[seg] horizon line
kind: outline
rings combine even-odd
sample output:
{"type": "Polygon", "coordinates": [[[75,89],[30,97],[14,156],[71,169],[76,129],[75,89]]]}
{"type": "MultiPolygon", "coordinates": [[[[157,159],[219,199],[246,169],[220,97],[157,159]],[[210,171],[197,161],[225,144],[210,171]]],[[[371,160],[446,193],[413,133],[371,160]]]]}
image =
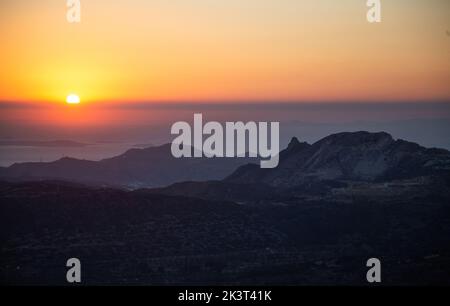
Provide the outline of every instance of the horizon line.
{"type": "MultiPolygon", "coordinates": [[[[450,99],[436,99],[434,100],[371,100],[367,101],[359,100],[325,100],[321,101],[311,100],[214,100],[210,102],[203,100],[152,101],[138,100],[134,101],[130,100],[88,101],[80,104],[76,107],[90,106],[88,107],[99,108],[105,107],[113,109],[143,109],[150,108],[160,109],[169,108],[188,109],[192,107],[202,107],[218,109],[223,109],[232,108],[237,106],[254,108],[256,106],[262,106],[267,108],[284,106],[285,107],[298,107],[339,106],[359,106],[364,107],[377,106],[404,106],[408,105],[427,106],[450,106],[450,99]]],[[[42,108],[40,109],[62,106],[67,106],[67,104],[62,102],[40,101],[8,100],[0,100],[0,109],[29,108],[42,108]]]]}

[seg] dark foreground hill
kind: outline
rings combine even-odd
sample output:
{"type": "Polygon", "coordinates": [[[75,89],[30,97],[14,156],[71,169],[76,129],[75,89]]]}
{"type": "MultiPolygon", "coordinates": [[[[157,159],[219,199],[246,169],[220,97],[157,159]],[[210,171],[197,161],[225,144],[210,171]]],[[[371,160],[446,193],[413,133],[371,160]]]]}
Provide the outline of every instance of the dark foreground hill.
{"type": "Polygon", "coordinates": [[[149,194],[145,191],[127,191],[83,186],[57,182],[0,183],[0,229],[1,233],[0,280],[1,284],[66,284],[66,259],[73,257],[81,259],[83,284],[190,284],[235,284],[258,285],[266,284],[317,285],[362,285],[366,284],[366,261],[374,256],[382,261],[383,285],[401,285],[450,284],[450,198],[447,185],[434,186],[442,192],[424,193],[422,187],[412,186],[406,196],[391,196],[388,191],[378,190],[377,196],[363,192],[359,195],[343,194],[334,198],[294,199],[284,203],[271,202],[259,205],[241,205],[228,201],[217,201],[149,194]]]}
{"type": "MultiPolygon", "coordinates": [[[[165,188],[128,191],[48,181],[15,183],[7,182],[0,183],[0,231],[1,235],[0,282],[4,284],[65,284],[66,260],[74,256],[82,261],[83,284],[155,284],[212,285],[216,284],[275,285],[366,285],[367,260],[373,257],[381,259],[383,284],[388,285],[450,285],[450,192],[449,151],[424,148],[416,144],[394,139],[387,134],[359,132],[332,135],[312,145],[293,140],[286,150],[280,153],[280,166],[274,169],[264,169],[251,165],[242,166],[224,180],[178,183],[165,188]]],[[[143,165],[132,163],[134,154],[140,155],[141,151],[133,151],[123,158],[127,163],[113,159],[112,164],[131,164],[130,170],[143,165]]],[[[79,167],[80,176],[92,172],[79,167]]]]}

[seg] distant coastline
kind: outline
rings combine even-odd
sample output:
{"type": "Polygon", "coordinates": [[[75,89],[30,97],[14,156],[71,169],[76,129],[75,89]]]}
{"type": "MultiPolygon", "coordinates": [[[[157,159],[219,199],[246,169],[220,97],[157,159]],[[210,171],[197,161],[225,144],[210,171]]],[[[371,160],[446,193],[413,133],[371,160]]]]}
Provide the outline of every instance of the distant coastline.
{"type": "Polygon", "coordinates": [[[90,145],[90,144],[73,141],[67,140],[44,141],[29,141],[7,140],[3,140],[1,141],[0,142],[0,146],[15,146],[36,147],[85,147],[90,145]]]}

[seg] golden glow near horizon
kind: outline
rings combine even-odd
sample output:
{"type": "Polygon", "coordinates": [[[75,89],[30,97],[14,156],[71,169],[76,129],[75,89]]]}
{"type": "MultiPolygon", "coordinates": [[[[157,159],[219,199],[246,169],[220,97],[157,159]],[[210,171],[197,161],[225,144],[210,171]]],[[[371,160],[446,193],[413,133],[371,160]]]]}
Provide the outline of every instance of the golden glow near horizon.
{"type": "Polygon", "coordinates": [[[71,24],[66,21],[66,1],[39,0],[7,0],[0,2],[0,100],[39,101],[61,102],[69,92],[75,92],[83,97],[83,102],[114,101],[140,101],[291,100],[409,100],[450,99],[450,67],[450,0],[410,0],[382,1],[382,22],[376,25],[366,22],[366,0],[282,0],[180,0],[168,1],[118,0],[114,1],[98,0],[81,1],[82,13],[81,24],[71,24]]]}

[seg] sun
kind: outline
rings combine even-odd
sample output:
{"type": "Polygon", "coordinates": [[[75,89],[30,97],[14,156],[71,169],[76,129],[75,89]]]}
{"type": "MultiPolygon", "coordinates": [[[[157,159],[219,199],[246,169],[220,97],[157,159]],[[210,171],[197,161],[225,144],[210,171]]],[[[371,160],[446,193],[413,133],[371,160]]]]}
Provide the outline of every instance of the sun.
{"type": "Polygon", "coordinates": [[[80,99],[78,95],[74,94],[69,94],[66,98],[66,103],[71,104],[78,104],[80,103],[80,99]]]}

